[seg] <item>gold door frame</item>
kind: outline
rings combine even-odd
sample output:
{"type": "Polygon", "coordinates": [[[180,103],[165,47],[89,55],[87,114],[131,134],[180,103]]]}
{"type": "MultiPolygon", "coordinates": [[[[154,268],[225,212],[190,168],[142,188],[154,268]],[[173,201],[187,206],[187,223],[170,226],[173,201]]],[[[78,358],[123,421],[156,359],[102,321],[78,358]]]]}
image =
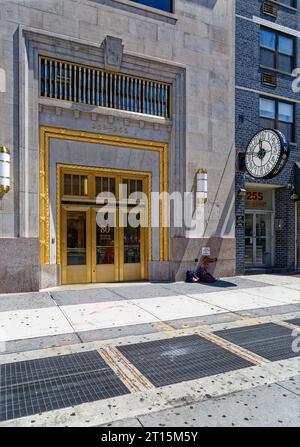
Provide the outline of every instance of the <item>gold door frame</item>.
{"type": "MultiPolygon", "coordinates": [[[[63,182],[64,174],[87,175],[91,174],[95,178],[99,176],[111,177],[116,179],[116,190],[118,190],[121,178],[126,179],[134,179],[143,181],[143,193],[148,197],[148,227],[141,228],[141,279],[147,279],[148,275],[148,261],[152,261],[152,242],[151,209],[152,173],[144,171],[134,171],[104,168],[97,168],[93,167],[57,164],[57,196],[56,200],[57,214],[57,223],[56,227],[57,241],[57,264],[61,264],[61,277],[62,283],[65,283],[66,273],[63,271],[65,267],[64,256],[64,246],[65,242],[62,236],[65,229],[65,220],[62,215],[64,209],[80,211],[87,211],[89,230],[87,241],[90,247],[87,251],[90,259],[89,264],[91,275],[90,282],[96,282],[96,270],[97,266],[93,247],[95,247],[96,237],[94,225],[96,213],[100,206],[95,205],[96,192],[95,191],[95,182],[91,181],[91,177],[88,177],[88,181],[90,194],[85,197],[71,197],[63,195],[63,182]],[[72,201],[72,205],[66,205],[62,203],[63,199],[72,201]],[[83,201],[86,205],[80,205],[83,201]]],[[[123,281],[124,269],[124,265],[121,261],[124,252],[124,248],[122,244],[123,228],[119,228],[119,214],[117,211],[117,224],[115,234],[115,260],[114,264],[115,276],[115,281],[123,281]]]]}
{"type": "MultiPolygon", "coordinates": [[[[159,153],[160,177],[159,181],[160,193],[168,192],[168,144],[160,142],[108,135],[91,132],[85,132],[60,128],[40,126],[40,152],[39,157],[40,179],[39,207],[40,211],[40,261],[42,265],[50,263],[50,241],[49,204],[50,200],[49,193],[49,142],[50,138],[85,142],[109,145],[115,147],[131,148],[150,151],[156,151],[159,153]]],[[[160,261],[167,261],[169,258],[169,233],[168,226],[163,226],[163,222],[167,222],[168,208],[167,198],[163,198],[165,199],[160,201],[160,261]]],[[[60,188],[59,183],[59,179],[57,179],[57,188],[60,188]]]]}

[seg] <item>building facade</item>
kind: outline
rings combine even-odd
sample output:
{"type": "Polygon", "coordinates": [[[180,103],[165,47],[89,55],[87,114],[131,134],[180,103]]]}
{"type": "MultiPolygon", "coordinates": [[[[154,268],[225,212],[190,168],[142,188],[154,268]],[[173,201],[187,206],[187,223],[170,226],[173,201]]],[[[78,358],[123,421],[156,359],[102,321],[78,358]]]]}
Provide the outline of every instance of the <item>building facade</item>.
{"type": "Polygon", "coordinates": [[[299,206],[295,200],[299,194],[297,189],[298,167],[300,160],[299,142],[300,138],[300,96],[293,86],[296,78],[291,73],[299,66],[300,56],[299,38],[300,34],[300,22],[299,1],[295,0],[237,0],[236,5],[236,137],[237,159],[240,153],[244,152],[251,138],[261,129],[267,128],[278,129],[284,133],[290,144],[290,156],[287,164],[280,174],[271,180],[256,180],[240,171],[238,163],[236,178],[236,213],[237,273],[260,271],[291,271],[300,266],[299,248],[300,246],[299,231],[300,233],[299,206]]]}
{"type": "Polygon", "coordinates": [[[0,134],[2,185],[0,203],[0,292],[23,292],[64,284],[139,280],[170,281],[183,279],[187,269],[194,268],[196,259],[209,252],[218,258],[214,273],[221,276],[234,275],[236,267],[235,229],[234,60],[234,0],[177,0],[173,1],[83,0],[6,1],[0,0],[0,134]],[[180,208],[172,200],[156,198],[162,192],[188,194],[194,197],[193,211],[201,225],[194,229],[185,224],[180,208]],[[123,225],[129,215],[140,223],[123,225]],[[199,174],[207,174],[207,190],[201,190],[206,183],[199,174]],[[106,194],[106,201],[98,201],[100,193],[106,194]],[[126,185],[125,199],[121,192],[120,185],[126,185]]]}

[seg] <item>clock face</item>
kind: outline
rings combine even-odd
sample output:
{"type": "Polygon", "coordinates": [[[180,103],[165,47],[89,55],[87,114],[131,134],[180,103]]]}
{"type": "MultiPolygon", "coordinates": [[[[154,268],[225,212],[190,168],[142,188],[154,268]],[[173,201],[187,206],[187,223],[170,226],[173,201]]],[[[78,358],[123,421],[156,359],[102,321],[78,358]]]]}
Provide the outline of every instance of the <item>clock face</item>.
{"type": "Polygon", "coordinates": [[[246,150],[245,162],[248,173],[255,178],[271,178],[278,174],[283,168],[288,158],[288,146],[285,137],[278,131],[270,129],[266,129],[257,133],[251,140],[246,150]]]}

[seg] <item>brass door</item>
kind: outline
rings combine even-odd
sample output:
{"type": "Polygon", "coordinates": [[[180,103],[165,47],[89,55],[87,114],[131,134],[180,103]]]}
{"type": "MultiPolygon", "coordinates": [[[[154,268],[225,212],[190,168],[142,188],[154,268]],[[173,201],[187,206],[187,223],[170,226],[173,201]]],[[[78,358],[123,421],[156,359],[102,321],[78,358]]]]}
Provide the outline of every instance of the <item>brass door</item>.
{"type": "Polygon", "coordinates": [[[120,227],[119,233],[120,247],[120,281],[131,281],[146,279],[146,261],[145,257],[146,249],[146,237],[145,239],[146,232],[144,226],[140,224],[143,222],[143,210],[139,209],[132,209],[132,210],[120,213],[120,220],[123,219],[124,225],[120,227]]]}
{"type": "Polygon", "coordinates": [[[101,209],[93,208],[92,213],[92,282],[113,282],[119,280],[119,274],[118,270],[119,264],[119,240],[117,224],[117,215],[116,210],[112,211],[107,223],[104,224],[100,222],[99,216],[101,212],[101,209]]]}
{"type": "Polygon", "coordinates": [[[62,284],[74,284],[87,283],[91,282],[91,259],[90,210],[88,207],[69,206],[63,206],[62,211],[62,284]]]}
{"type": "MultiPolygon", "coordinates": [[[[83,205],[62,205],[61,222],[61,260],[62,284],[91,283],[126,281],[137,281],[147,278],[148,231],[148,212],[144,203],[133,197],[129,197],[130,193],[135,192],[142,193],[145,189],[145,181],[138,178],[125,179],[120,177],[116,177],[116,184],[129,184],[127,201],[118,196],[114,205],[107,212],[107,208],[87,203],[83,205]],[[106,215],[104,220],[98,217],[102,214],[106,215]]],[[[102,179],[99,189],[107,188],[102,179]]],[[[81,201],[87,200],[83,195],[81,201]]]]}

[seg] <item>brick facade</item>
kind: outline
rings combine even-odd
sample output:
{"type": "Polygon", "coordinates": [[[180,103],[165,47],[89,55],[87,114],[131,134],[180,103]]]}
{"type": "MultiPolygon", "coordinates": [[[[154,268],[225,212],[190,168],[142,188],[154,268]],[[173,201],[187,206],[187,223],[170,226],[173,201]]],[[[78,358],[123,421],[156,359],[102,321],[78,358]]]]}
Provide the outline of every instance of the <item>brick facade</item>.
{"type": "MultiPolygon", "coordinates": [[[[288,184],[293,183],[294,168],[294,161],[300,161],[299,143],[300,139],[300,95],[292,92],[292,82],[294,78],[288,75],[277,73],[277,87],[268,87],[261,84],[260,53],[259,38],[260,26],[258,22],[262,19],[274,24],[289,28],[289,32],[300,30],[299,11],[278,5],[278,15],[276,19],[262,13],[261,8],[262,0],[257,1],[249,0],[238,0],[236,8],[236,151],[244,151],[252,136],[261,129],[259,119],[259,95],[265,95],[294,102],[295,108],[296,144],[291,144],[291,152],[289,160],[283,171],[275,178],[271,180],[257,181],[247,175],[236,173],[236,193],[241,188],[245,188],[245,184],[256,184],[274,186],[275,192],[274,264],[272,269],[293,270],[295,266],[295,205],[290,199],[291,191],[287,188],[288,184]],[[279,219],[283,228],[278,228],[279,219]]],[[[237,227],[236,231],[237,263],[237,272],[242,274],[245,270],[245,245],[244,240],[245,236],[244,227],[237,227]]],[[[237,195],[236,206],[236,215],[243,215],[245,210],[245,200],[237,195]]],[[[300,56],[300,49],[299,40],[296,38],[296,66],[299,66],[300,56]]],[[[267,3],[275,5],[277,2],[270,1],[267,3]]]]}

